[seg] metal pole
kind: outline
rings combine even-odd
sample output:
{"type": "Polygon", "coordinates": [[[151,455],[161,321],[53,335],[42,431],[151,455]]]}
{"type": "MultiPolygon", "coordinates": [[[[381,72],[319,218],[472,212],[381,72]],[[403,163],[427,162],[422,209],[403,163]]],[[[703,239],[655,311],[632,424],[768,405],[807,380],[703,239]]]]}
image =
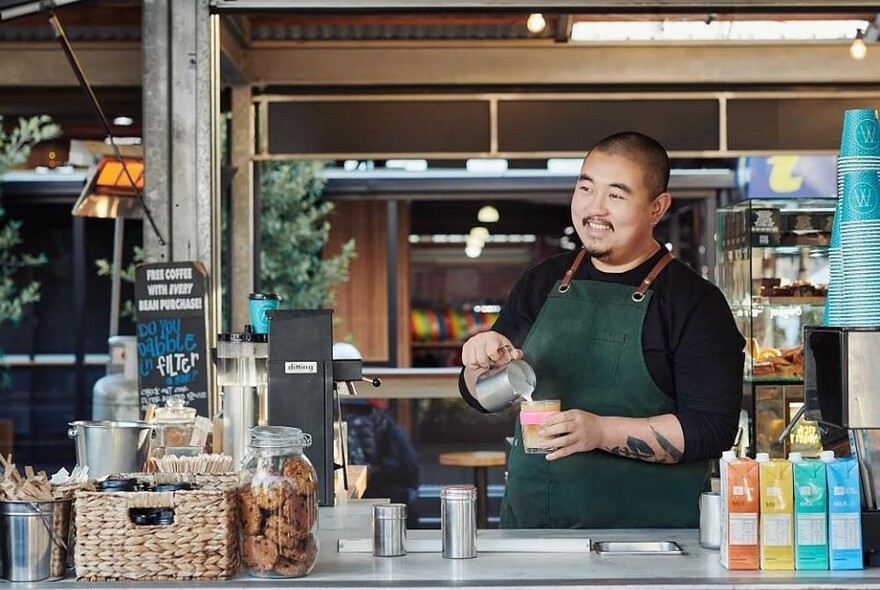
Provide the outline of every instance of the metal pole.
{"type": "Polygon", "coordinates": [[[397,367],[398,356],[397,351],[398,340],[397,301],[398,282],[396,273],[398,253],[398,204],[396,200],[390,200],[387,204],[386,211],[387,267],[388,271],[387,280],[388,299],[387,303],[388,313],[388,340],[389,344],[388,357],[390,367],[397,367]]]}
{"type": "Polygon", "coordinates": [[[85,234],[85,217],[73,216],[73,280],[72,307],[74,339],[74,416],[78,419],[89,419],[92,413],[87,412],[89,404],[89,398],[86,382],[85,357],[85,277],[86,271],[85,248],[86,239],[85,234]]]}
{"type": "Polygon", "coordinates": [[[114,234],[113,257],[111,272],[111,302],[109,336],[118,335],[118,331],[120,311],[120,302],[123,240],[124,236],[124,228],[125,218],[116,217],[114,221],[114,234]]]}

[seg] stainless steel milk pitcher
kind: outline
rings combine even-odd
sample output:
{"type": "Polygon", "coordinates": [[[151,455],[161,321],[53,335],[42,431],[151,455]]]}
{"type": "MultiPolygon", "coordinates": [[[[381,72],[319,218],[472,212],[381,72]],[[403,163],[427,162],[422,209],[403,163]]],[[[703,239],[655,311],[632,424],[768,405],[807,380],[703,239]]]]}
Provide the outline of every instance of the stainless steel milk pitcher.
{"type": "Polygon", "coordinates": [[[536,386],[536,376],[534,371],[528,363],[521,359],[513,359],[511,355],[511,349],[508,345],[503,348],[507,356],[507,362],[489,369],[477,377],[475,389],[475,396],[478,403],[488,412],[497,412],[503,410],[521,399],[529,399],[536,386]]]}

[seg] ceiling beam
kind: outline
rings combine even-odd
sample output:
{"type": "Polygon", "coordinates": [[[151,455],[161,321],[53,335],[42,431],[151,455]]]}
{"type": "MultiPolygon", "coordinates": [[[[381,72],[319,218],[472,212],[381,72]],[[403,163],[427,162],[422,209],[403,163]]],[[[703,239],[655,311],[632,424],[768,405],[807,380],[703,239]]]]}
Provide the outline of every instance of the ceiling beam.
{"type": "Polygon", "coordinates": [[[760,10],[777,12],[783,10],[832,10],[837,11],[861,8],[876,9],[876,0],[738,0],[703,1],[699,0],[598,0],[586,3],[582,0],[503,0],[438,0],[434,1],[404,0],[211,0],[212,7],[222,11],[247,11],[263,9],[311,10],[374,9],[428,10],[432,9],[451,10],[464,8],[468,9],[509,10],[517,9],[530,10],[539,5],[542,10],[563,9],[576,9],[582,11],[588,7],[590,11],[611,11],[628,12],[689,11],[708,10],[714,12],[724,10],[760,10]]]}
{"type": "MultiPolygon", "coordinates": [[[[0,86],[61,87],[78,85],[76,78],[60,46],[54,43],[40,44],[8,43],[0,45],[0,86]]],[[[106,86],[124,87],[141,85],[142,65],[141,43],[102,43],[98,44],[79,44],[74,50],[91,85],[98,87],[106,86]]]]}
{"type": "Polygon", "coordinates": [[[301,45],[272,47],[256,43],[245,51],[244,64],[245,73],[252,83],[263,85],[341,86],[448,85],[636,85],[652,84],[723,85],[860,84],[880,82],[880,51],[869,51],[865,60],[857,61],[848,57],[849,42],[790,44],[774,43],[758,44],[562,44],[550,42],[544,45],[438,44],[402,44],[394,46],[374,44],[335,44],[331,47],[301,45]]]}

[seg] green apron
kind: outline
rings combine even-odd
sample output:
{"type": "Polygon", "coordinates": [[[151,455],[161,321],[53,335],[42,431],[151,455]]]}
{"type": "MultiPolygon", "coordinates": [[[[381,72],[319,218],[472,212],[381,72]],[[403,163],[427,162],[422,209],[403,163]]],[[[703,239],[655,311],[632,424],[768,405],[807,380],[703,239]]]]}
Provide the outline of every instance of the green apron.
{"type": "MultiPolygon", "coordinates": [[[[588,280],[571,281],[583,257],[583,252],[549,295],[523,345],[525,357],[535,370],[538,382],[532,399],[560,399],[563,410],[576,408],[603,416],[650,417],[674,412],[675,403],[658,388],[647,371],[642,348],[642,328],[652,293],[648,288],[671,257],[664,256],[638,289],[628,285],[588,280]]],[[[509,461],[506,490],[501,510],[502,528],[597,528],[698,527],[698,497],[708,487],[709,461],[680,464],[660,464],[619,456],[600,450],[578,453],[550,462],[542,454],[524,454],[520,426],[518,422],[509,461]]]]}

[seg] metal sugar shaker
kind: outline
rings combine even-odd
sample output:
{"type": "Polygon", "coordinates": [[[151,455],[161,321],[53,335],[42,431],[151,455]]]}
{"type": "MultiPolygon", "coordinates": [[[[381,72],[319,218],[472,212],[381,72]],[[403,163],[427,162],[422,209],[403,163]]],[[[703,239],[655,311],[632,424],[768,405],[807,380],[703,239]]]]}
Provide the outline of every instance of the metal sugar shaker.
{"type": "Polygon", "coordinates": [[[406,554],[406,504],[397,503],[374,505],[372,509],[373,529],[373,556],[388,557],[401,556],[406,554]]]}
{"type": "Polygon", "coordinates": [[[460,559],[476,557],[476,535],[477,531],[476,518],[476,498],[477,492],[475,486],[469,485],[455,485],[442,488],[440,493],[441,503],[441,520],[442,554],[444,558],[460,559]]]}

